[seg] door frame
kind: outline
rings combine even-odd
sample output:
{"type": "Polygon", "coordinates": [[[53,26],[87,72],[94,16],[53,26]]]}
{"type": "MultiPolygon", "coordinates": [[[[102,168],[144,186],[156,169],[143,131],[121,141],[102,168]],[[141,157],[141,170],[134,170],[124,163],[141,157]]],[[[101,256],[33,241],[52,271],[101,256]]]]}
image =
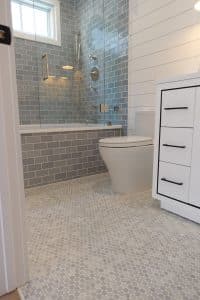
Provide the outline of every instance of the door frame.
{"type": "MultiPolygon", "coordinates": [[[[9,45],[0,44],[0,295],[7,293],[24,284],[28,279],[26,246],[25,221],[24,211],[25,201],[22,164],[22,156],[19,126],[18,99],[17,97],[16,72],[14,48],[13,43],[9,45]]],[[[10,0],[1,0],[0,9],[0,24],[11,27],[11,19],[10,0]]]]}

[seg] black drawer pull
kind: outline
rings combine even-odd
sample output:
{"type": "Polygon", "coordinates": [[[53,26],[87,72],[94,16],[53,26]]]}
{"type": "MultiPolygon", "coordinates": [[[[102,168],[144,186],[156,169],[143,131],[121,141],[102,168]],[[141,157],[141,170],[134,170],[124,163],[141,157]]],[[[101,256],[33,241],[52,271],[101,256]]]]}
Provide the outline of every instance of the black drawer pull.
{"type": "Polygon", "coordinates": [[[163,144],[164,147],[169,147],[176,148],[185,149],[186,147],[187,146],[182,146],[167,144],[163,144]]]}
{"type": "Polygon", "coordinates": [[[188,109],[188,107],[165,107],[164,110],[184,110],[188,109]]]}
{"type": "Polygon", "coordinates": [[[181,186],[184,184],[181,182],[177,182],[169,180],[168,180],[165,178],[161,178],[161,182],[162,181],[170,183],[181,186]]]}

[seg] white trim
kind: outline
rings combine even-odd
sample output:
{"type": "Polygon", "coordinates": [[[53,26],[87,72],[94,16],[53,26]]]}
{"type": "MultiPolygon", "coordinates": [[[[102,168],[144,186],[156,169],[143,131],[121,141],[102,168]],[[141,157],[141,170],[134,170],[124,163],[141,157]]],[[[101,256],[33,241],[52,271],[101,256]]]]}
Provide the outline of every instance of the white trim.
{"type": "Polygon", "coordinates": [[[62,132],[87,131],[104,130],[121,129],[122,127],[122,125],[110,125],[92,124],[88,125],[84,124],[60,124],[56,126],[52,124],[52,125],[47,124],[46,126],[44,125],[20,125],[20,134],[39,133],[45,133],[62,132]]]}
{"type": "Polygon", "coordinates": [[[14,36],[17,38],[33,41],[42,43],[49,44],[57,46],[61,46],[61,41],[60,37],[58,40],[56,40],[44,37],[37,36],[30,34],[25,33],[16,31],[14,31],[14,36]]]}
{"type": "Polygon", "coordinates": [[[5,288],[7,288],[7,284],[6,280],[7,276],[6,263],[5,245],[4,240],[5,242],[5,236],[4,232],[3,219],[2,209],[1,202],[2,202],[1,197],[1,193],[0,195],[0,244],[2,240],[2,244],[3,244],[0,248],[0,274],[1,282],[0,289],[0,293],[1,295],[2,285],[5,288]]]}
{"type": "Polygon", "coordinates": [[[53,19],[53,26],[54,38],[50,38],[42,36],[40,36],[37,34],[33,34],[20,31],[14,30],[14,36],[18,38],[34,41],[43,43],[55,45],[57,46],[61,46],[61,28],[60,21],[61,23],[60,16],[60,4],[59,0],[42,0],[42,2],[45,2],[49,4],[53,5],[53,12],[50,14],[52,14],[51,19],[53,19]]]}
{"type": "MultiPolygon", "coordinates": [[[[16,128],[19,123],[17,97],[15,60],[13,45],[9,46],[0,44],[0,66],[1,70],[0,75],[0,138],[0,188],[0,213],[1,217],[0,230],[0,246],[1,250],[0,261],[1,276],[0,285],[0,295],[7,293],[13,290],[24,283],[28,278],[26,258],[24,212],[24,190],[22,164],[22,157],[19,130],[16,128]],[[4,254],[2,258],[2,250],[4,254]]],[[[10,1],[5,0],[1,0],[0,19],[0,23],[11,27],[11,22],[10,1]]]]}

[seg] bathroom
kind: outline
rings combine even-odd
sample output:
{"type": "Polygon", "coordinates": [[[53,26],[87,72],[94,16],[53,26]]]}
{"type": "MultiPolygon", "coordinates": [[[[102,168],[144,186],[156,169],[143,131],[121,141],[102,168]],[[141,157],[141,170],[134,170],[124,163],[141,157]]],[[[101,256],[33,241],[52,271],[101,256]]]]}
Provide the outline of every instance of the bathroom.
{"type": "MultiPolygon", "coordinates": [[[[37,42],[37,34],[34,38],[36,42],[20,38],[21,34],[15,40],[15,46],[19,108],[22,136],[22,147],[24,162],[25,187],[29,187],[101,172],[104,168],[98,152],[98,139],[112,135],[120,135],[122,126],[125,133],[127,129],[128,83],[128,17],[127,2],[124,2],[122,9],[112,3],[105,4],[104,1],[59,1],[60,21],[60,41],[52,41],[61,45],[61,46],[37,42]],[[117,31],[111,28],[114,24],[119,27],[117,31]],[[64,142],[66,153],[62,153],[64,142]],[[49,132],[46,138],[41,134],[49,132]],[[69,132],[65,131],[65,127],[69,127],[69,132]],[[109,17],[113,12],[112,21],[109,17]],[[90,132],[84,131],[90,127],[90,132]],[[62,134],[58,135],[59,130],[62,134]]],[[[12,9],[17,14],[16,6],[12,9]]],[[[32,6],[36,5],[33,0],[32,6]]]]}
{"type": "Polygon", "coordinates": [[[95,0],[2,0],[0,15],[0,74],[0,102],[1,106],[0,119],[2,145],[0,163],[0,215],[3,219],[0,223],[0,265],[4,265],[5,272],[1,273],[0,300],[72,299],[80,300],[189,299],[199,299],[200,295],[200,234],[199,230],[200,216],[197,172],[200,165],[198,154],[200,147],[198,136],[200,108],[197,100],[200,95],[200,53],[199,49],[200,27],[200,1],[95,0]]]}

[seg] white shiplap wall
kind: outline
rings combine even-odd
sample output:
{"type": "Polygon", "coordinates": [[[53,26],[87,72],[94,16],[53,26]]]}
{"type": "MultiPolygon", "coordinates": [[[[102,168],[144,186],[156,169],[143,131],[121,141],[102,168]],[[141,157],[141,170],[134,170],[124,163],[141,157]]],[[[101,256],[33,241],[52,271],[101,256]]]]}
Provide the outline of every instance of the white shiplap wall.
{"type": "Polygon", "coordinates": [[[155,104],[155,82],[160,79],[173,77],[181,74],[192,73],[200,71],[200,14],[194,10],[194,6],[195,0],[129,0],[129,119],[128,123],[129,134],[135,133],[136,121],[135,112],[139,110],[154,110],[155,104]]]}

